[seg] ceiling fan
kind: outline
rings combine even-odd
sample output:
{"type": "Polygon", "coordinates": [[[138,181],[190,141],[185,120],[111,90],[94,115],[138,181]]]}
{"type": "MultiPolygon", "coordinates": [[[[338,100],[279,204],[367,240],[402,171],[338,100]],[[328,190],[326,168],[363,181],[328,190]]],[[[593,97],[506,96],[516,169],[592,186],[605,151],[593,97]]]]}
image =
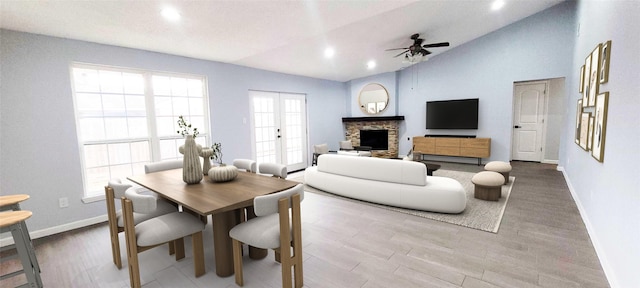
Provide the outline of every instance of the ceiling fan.
{"type": "Polygon", "coordinates": [[[426,56],[432,53],[424,48],[444,47],[448,47],[450,45],[449,42],[445,42],[428,44],[422,45],[424,39],[419,38],[419,34],[417,33],[409,37],[415,42],[411,46],[403,48],[398,48],[388,49],[384,51],[405,50],[394,57],[394,58],[405,54],[405,58],[416,56],[426,56]]]}

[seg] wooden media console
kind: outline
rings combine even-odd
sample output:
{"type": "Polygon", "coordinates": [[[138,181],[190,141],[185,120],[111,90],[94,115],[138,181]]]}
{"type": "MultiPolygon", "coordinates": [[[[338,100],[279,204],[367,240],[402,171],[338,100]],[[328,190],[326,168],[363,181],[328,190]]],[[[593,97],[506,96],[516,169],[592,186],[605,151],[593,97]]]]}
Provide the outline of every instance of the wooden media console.
{"type": "Polygon", "coordinates": [[[475,138],[453,137],[429,137],[415,136],[413,139],[413,153],[417,152],[422,154],[446,156],[478,158],[478,165],[481,165],[481,159],[490,157],[491,145],[491,138],[475,138]]]}

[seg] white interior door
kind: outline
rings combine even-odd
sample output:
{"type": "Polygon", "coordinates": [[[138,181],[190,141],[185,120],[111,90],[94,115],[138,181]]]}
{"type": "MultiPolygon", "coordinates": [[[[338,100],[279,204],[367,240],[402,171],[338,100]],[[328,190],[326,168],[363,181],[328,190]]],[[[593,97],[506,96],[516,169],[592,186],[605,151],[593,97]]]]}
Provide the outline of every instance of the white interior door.
{"type": "Polygon", "coordinates": [[[533,161],[540,162],[542,159],[542,144],[545,112],[544,112],[547,82],[532,82],[530,83],[521,83],[515,84],[514,91],[514,110],[512,160],[533,161]]]}
{"type": "Polygon", "coordinates": [[[306,100],[304,94],[299,94],[258,91],[248,91],[251,100],[252,124],[253,155],[258,163],[267,162],[286,164],[289,172],[303,169],[307,167],[307,151],[306,114],[306,100]]]}

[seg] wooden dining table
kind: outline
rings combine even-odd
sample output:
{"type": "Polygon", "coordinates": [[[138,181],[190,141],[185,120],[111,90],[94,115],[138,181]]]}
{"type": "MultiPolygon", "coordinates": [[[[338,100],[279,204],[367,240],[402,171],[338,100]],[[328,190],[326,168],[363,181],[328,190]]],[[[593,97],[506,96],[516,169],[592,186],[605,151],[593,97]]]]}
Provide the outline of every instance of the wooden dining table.
{"type": "MultiPolygon", "coordinates": [[[[232,241],[229,235],[229,230],[239,223],[241,210],[253,206],[253,199],[257,196],[265,195],[291,188],[300,183],[248,172],[238,171],[237,177],[232,181],[217,183],[212,181],[206,176],[198,184],[186,184],[182,179],[182,168],[157,172],[132,176],[128,177],[129,180],[155,192],[165,199],[183,206],[183,209],[196,213],[206,218],[207,215],[212,215],[214,251],[214,255],[217,275],[223,277],[233,275],[232,241]]],[[[251,258],[258,259],[266,257],[268,251],[261,249],[250,247],[249,253],[251,258]]],[[[255,217],[253,213],[248,213],[248,218],[255,217]]],[[[252,208],[246,211],[253,212],[252,208]]]]}

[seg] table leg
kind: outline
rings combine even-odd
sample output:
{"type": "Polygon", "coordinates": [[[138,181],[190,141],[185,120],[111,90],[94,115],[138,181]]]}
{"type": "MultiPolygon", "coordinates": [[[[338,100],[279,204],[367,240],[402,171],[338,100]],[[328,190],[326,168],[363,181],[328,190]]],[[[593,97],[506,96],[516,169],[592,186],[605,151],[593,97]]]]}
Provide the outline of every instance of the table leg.
{"type": "MultiPolygon", "coordinates": [[[[261,259],[265,258],[268,254],[268,250],[251,246],[249,246],[249,257],[252,259],[261,259]]],[[[246,209],[247,213],[247,220],[257,217],[255,214],[253,207],[251,206],[246,209]]]]}
{"type": "Polygon", "coordinates": [[[232,242],[229,233],[230,229],[239,223],[239,215],[238,210],[226,211],[228,212],[217,213],[212,215],[214,248],[216,270],[216,274],[221,277],[225,277],[233,275],[233,265],[232,242]]]}

